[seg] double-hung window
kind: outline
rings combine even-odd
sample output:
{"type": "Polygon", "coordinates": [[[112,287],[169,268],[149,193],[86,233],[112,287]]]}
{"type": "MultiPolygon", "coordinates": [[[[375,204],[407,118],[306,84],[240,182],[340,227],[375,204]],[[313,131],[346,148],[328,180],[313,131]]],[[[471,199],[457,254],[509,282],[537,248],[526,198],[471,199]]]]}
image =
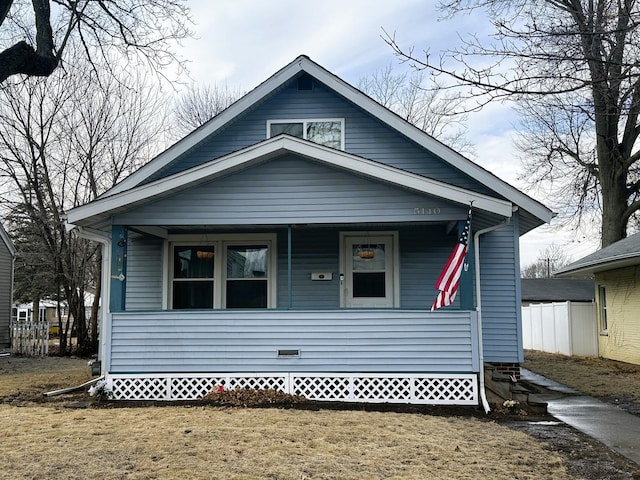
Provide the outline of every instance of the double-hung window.
{"type": "Polygon", "coordinates": [[[275,305],[275,266],[276,258],[274,249],[275,239],[273,235],[221,237],[203,242],[194,242],[175,240],[170,241],[170,309],[244,308],[269,308],[275,305]]]}
{"type": "Polygon", "coordinates": [[[344,119],[315,119],[311,120],[271,120],[267,122],[267,134],[269,138],[282,134],[287,134],[296,137],[301,138],[336,149],[344,150],[344,119]]]}
{"type": "Polygon", "coordinates": [[[184,309],[213,308],[215,278],[214,280],[215,245],[173,245],[173,260],[172,305],[174,309],[184,309]]]}
{"type": "Polygon", "coordinates": [[[269,249],[267,245],[256,244],[252,245],[226,245],[226,262],[225,307],[230,308],[268,308],[268,278],[269,266],[268,257],[269,249]]]}

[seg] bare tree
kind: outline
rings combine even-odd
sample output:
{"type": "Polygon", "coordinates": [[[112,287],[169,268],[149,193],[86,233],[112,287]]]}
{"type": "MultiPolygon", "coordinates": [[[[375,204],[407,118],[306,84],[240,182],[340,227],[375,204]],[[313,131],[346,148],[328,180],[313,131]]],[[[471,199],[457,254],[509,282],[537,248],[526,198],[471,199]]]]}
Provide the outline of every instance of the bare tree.
{"type": "Polygon", "coordinates": [[[191,132],[227,108],[241,96],[242,92],[238,89],[231,88],[226,84],[203,85],[191,84],[177,99],[174,110],[175,120],[177,128],[176,135],[181,137],[191,132]]]}
{"type": "Polygon", "coordinates": [[[0,176],[6,189],[1,198],[12,212],[10,228],[17,233],[26,226],[39,243],[22,243],[23,235],[16,235],[16,246],[21,253],[26,271],[39,271],[47,280],[31,287],[32,298],[42,295],[66,301],[69,308],[69,321],[61,326],[61,353],[70,353],[69,335],[75,329],[79,353],[89,353],[97,348],[97,304],[95,304],[88,323],[85,308],[85,291],[90,290],[100,297],[99,248],[66,229],[63,213],[69,208],[93,199],[142,163],[158,146],[153,140],[163,125],[161,101],[144,77],[133,72],[120,72],[120,78],[110,71],[102,71],[95,62],[90,69],[85,65],[77,65],[73,71],[60,69],[48,78],[19,81],[8,79],[0,92],[0,176]],[[30,245],[37,245],[38,252],[24,252],[30,245]],[[33,265],[42,258],[49,260],[45,265],[33,265]],[[47,289],[39,287],[44,283],[47,289]]]}
{"type": "Polygon", "coordinates": [[[22,74],[29,76],[48,76],[64,61],[71,38],[80,43],[84,48],[73,52],[91,60],[107,58],[114,49],[120,52],[120,59],[143,61],[153,68],[159,70],[176,60],[172,47],[173,41],[187,37],[190,33],[188,27],[190,22],[189,11],[183,0],[52,0],[0,0],[0,43],[4,48],[0,53],[0,83],[13,75],[22,74]]]}
{"type": "Polygon", "coordinates": [[[463,99],[451,93],[446,93],[436,85],[427,85],[424,71],[403,72],[395,73],[390,63],[385,68],[375,71],[371,75],[361,78],[358,83],[358,88],[381,104],[417,127],[461,153],[466,154],[473,154],[473,148],[466,136],[466,123],[469,116],[465,113],[456,112],[462,107],[463,99]]]}
{"type": "Polygon", "coordinates": [[[571,258],[561,247],[553,243],[540,252],[535,262],[524,267],[521,273],[522,278],[550,278],[553,274],[556,271],[572,262],[571,258]]]}
{"type": "Polygon", "coordinates": [[[458,87],[464,87],[473,99],[472,108],[480,108],[490,101],[508,99],[516,101],[525,114],[531,117],[532,136],[522,141],[534,139],[537,143],[530,151],[542,165],[533,167],[533,179],[558,183],[557,195],[572,194],[574,212],[581,213],[595,201],[601,210],[601,242],[603,247],[626,236],[628,221],[640,207],[640,179],[637,174],[640,151],[638,147],[640,103],[640,4],[635,0],[544,0],[533,2],[525,0],[447,0],[441,5],[445,12],[452,15],[485,9],[495,29],[493,36],[486,41],[473,36],[467,37],[460,46],[435,57],[429,54],[415,55],[412,49],[403,49],[392,35],[386,39],[398,56],[418,67],[453,80],[458,87]]]}

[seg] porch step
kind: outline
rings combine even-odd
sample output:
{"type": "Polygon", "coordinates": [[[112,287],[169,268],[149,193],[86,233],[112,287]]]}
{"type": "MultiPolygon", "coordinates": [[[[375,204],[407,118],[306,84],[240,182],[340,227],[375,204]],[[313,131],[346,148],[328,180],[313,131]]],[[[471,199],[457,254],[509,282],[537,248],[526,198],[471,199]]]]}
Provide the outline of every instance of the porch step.
{"type": "Polygon", "coordinates": [[[513,382],[512,377],[496,371],[495,367],[489,365],[485,365],[484,373],[487,398],[489,402],[502,404],[506,400],[516,400],[522,404],[526,404],[529,410],[531,410],[542,413],[546,413],[547,405],[546,403],[535,400],[535,394],[539,392],[531,385],[527,382],[520,380],[513,382]]]}

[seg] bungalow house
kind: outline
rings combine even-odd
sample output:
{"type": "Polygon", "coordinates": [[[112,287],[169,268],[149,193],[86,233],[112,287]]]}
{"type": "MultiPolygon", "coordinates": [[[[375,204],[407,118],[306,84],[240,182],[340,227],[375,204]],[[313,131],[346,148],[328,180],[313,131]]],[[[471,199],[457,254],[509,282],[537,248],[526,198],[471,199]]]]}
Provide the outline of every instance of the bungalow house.
{"type": "Polygon", "coordinates": [[[69,211],[68,220],[81,234],[104,244],[104,294],[100,357],[102,371],[117,399],[187,399],[200,397],[213,388],[274,388],[320,400],[485,405],[482,366],[486,361],[506,370],[516,370],[523,359],[520,320],[519,236],[552,219],[550,210],[408,123],[305,56],[300,56],[225,110],[94,201],[69,211]],[[470,204],[473,211],[469,249],[454,304],[431,312],[437,279],[465,226],[470,204]]]}
{"type": "Polygon", "coordinates": [[[10,325],[13,289],[13,280],[14,262],[16,251],[13,244],[4,228],[0,225],[0,349],[2,349],[10,347],[10,325]]]}
{"type": "Polygon", "coordinates": [[[640,364],[640,320],[638,316],[640,305],[640,233],[637,233],[580,259],[556,272],[555,276],[570,277],[593,275],[595,280],[595,291],[599,356],[629,363],[640,364]]]}

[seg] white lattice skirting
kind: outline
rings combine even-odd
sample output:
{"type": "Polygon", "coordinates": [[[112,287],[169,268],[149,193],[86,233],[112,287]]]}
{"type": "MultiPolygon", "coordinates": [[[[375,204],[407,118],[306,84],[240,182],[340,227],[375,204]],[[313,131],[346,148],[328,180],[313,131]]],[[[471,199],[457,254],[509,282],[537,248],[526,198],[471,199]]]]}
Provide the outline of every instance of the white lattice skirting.
{"type": "Polygon", "coordinates": [[[171,401],[200,399],[209,392],[221,386],[225,389],[247,388],[258,389],[275,389],[287,393],[304,396],[309,400],[380,403],[401,403],[443,405],[478,405],[478,387],[476,374],[394,374],[276,373],[270,374],[236,373],[234,374],[193,374],[107,375],[107,382],[117,400],[154,400],[171,401]]]}

